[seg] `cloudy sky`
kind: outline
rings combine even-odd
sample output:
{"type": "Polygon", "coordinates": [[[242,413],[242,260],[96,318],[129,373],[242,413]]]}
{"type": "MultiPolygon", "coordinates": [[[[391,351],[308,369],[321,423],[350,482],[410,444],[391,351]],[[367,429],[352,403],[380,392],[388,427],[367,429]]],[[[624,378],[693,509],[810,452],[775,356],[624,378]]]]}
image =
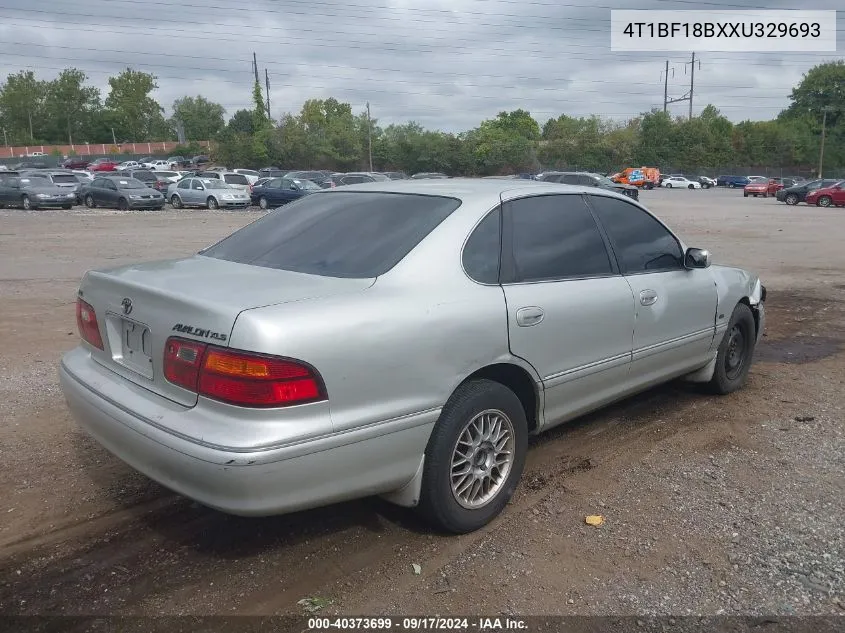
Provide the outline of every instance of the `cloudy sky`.
{"type": "MultiPolygon", "coordinates": [[[[305,99],[333,96],[361,111],[368,100],[379,124],[415,120],[427,127],[453,131],[468,129],[501,110],[528,109],[541,123],[561,113],[624,119],[662,105],[664,60],[670,59],[669,97],[682,97],[689,87],[685,53],[615,53],[610,50],[610,12],[612,8],[668,10],[738,8],[773,9],[799,7],[793,0],[640,0],[628,3],[617,0],[503,0],[211,0],[0,0],[0,77],[28,68],[47,80],[69,65],[84,70],[106,97],[108,76],[128,66],[156,74],[159,85],[156,97],[169,113],[174,98],[199,94],[224,105],[229,115],[250,104],[253,51],[263,78],[265,67],[270,75],[272,113],[298,111],[305,99]]],[[[787,53],[779,54],[700,52],[701,68],[696,67],[695,112],[711,102],[732,120],[771,118],[788,104],[787,96],[806,70],[823,61],[845,58],[845,11],[838,12],[838,50],[834,53],[787,53]]],[[[807,9],[835,9],[841,0],[815,0],[807,9]]],[[[673,114],[687,114],[688,103],[670,105],[673,114]]]]}

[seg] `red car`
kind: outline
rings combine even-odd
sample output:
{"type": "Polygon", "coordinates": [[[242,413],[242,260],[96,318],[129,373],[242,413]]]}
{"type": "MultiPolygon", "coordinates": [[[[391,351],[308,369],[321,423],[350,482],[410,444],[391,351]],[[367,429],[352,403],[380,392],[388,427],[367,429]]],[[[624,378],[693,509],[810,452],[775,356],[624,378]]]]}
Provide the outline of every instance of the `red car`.
{"type": "Polygon", "coordinates": [[[766,197],[770,195],[775,195],[778,190],[784,188],[784,184],[780,178],[773,178],[767,180],[763,179],[753,181],[744,187],[744,198],[752,195],[755,197],[759,196],[766,197]]]}
{"type": "Polygon", "coordinates": [[[98,172],[115,171],[119,163],[109,158],[98,158],[88,166],[89,171],[98,172]]]}
{"type": "Polygon", "coordinates": [[[808,205],[815,205],[820,207],[845,206],[845,181],[841,181],[829,187],[815,190],[807,194],[805,201],[808,205]]]}

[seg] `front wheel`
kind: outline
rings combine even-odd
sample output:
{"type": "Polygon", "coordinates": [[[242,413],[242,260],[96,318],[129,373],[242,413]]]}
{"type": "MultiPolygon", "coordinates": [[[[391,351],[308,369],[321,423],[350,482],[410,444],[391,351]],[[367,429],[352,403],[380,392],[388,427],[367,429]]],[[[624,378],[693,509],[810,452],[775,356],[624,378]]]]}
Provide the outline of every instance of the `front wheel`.
{"type": "Polygon", "coordinates": [[[32,204],[31,200],[28,195],[24,195],[22,198],[22,206],[24,210],[31,210],[34,208],[32,204]]]}
{"type": "Polygon", "coordinates": [[[688,186],[688,189],[695,189],[695,186],[691,184],[691,185],[688,186]]]}
{"type": "Polygon", "coordinates": [[[756,327],[753,315],[749,306],[740,302],[735,308],[732,315],[726,332],[717,352],[716,365],[713,377],[708,385],[710,391],[720,395],[726,395],[741,388],[746,381],[751,364],[756,343],[756,327]]]}
{"type": "Polygon", "coordinates": [[[743,196],[744,194],[744,198],[745,196],[746,198],[750,195],[746,192],[744,192],[743,196]]]}
{"type": "Polygon", "coordinates": [[[95,203],[92,195],[90,194],[89,194],[85,196],[84,201],[87,208],[95,208],[95,203]]]}
{"type": "Polygon", "coordinates": [[[670,189],[672,188],[672,184],[671,183],[667,183],[665,186],[665,188],[669,188],[670,189]]]}
{"type": "Polygon", "coordinates": [[[817,202],[817,206],[822,207],[830,207],[832,203],[832,198],[829,196],[821,196],[818,200],[817,202]]]}
{"type": "Polygon", "coordinates": [[[512,496],[523,471],[527,449],[528,433],[526,415],[519,398],[509,389],[500,383],[488,380],[473,380],[459,387],[447,402],[433,431],[426,449],[421,494],[418,511],[433,524],[451,533],[467,533],[485,526],[502,511],[512,496]]]}
{"type": "Polygon", "coordinates": [[[121,211],[125,211],[128,210],[128,203],[126,199],[124,198],[120,198],[118,202],[117,208],[121,211]]]}
{"type": "Polygon", "coordinates": [[[217,200],[212,196],[210,196],[207,200],[207,208],[210,210],[215,210],[219,208],[219,204],[217,200]]]}
{"type": "Polygon", "coordinates": [[[172,207],[176,209],[181,209],[183,206],[181,199],[178,195],[174,194],[171,198],[170,202],[171,202],[172,207]]]}
{"type": "Polygon", "coordinates": [[[734,183],[730,183],[729,182],[728,187],[732,189],[735,188],[736,185],[734,183]]]}
{"type": "Polygon", "coordinates": [[[795,194],[788,194],[785,199],[786,204],[792,206],[797,205],[799,200],[798,201],[798,196],[795,194]]]}
{"type": "Polygon", "coordinates": [[[269,204],[268,203],[267,198],[262,196],[259,200],[259,207],[263,210],[269,209],[268,208],[269,204]]]}

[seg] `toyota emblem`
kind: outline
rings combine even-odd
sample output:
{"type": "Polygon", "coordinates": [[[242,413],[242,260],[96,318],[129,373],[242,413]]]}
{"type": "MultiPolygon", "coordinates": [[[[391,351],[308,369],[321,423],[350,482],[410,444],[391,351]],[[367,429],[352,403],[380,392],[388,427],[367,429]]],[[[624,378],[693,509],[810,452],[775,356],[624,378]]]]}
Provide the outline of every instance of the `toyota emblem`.
{"type": "Polygon", "coordinates": [[[123,309],[123,313],[127,315],[131,313],[133,309],[133,304],[131,299],[127,297],[122,300],[121,304],[123,309]]]}

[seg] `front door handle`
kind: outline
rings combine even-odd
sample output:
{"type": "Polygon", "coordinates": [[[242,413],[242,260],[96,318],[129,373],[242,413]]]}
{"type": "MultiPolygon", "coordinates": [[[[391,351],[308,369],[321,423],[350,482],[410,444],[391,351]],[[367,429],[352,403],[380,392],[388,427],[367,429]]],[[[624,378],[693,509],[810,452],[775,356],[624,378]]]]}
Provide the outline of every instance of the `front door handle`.
{"type": "Polygon", "coordinates": [[[539,324],[544,319],[544,312],[542,308],[534,306],[520,308],[516,313],[516,321],[518,326],[523,327],[528,327],[539,324]]]}
{"type": "Polygon", "coordinates": [[[640,292],[640,301],[641,305],[646,306],[650,306],[656,303],[658,296],[656,291],[649,289],[640,292]]]}

